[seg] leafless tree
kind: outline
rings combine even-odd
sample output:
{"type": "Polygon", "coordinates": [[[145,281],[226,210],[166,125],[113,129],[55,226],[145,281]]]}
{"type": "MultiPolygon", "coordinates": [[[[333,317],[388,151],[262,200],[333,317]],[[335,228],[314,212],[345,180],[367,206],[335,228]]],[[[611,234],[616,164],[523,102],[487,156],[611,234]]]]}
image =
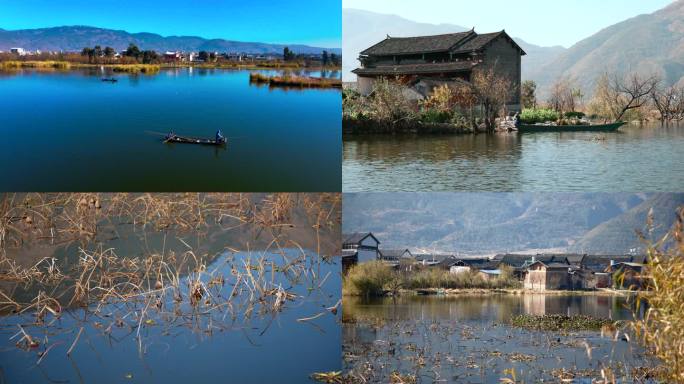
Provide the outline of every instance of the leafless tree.
{"type": "Polygon", "coordinates": [[[576,111],[578,105],[584,96],[582,93],[581,89],[574,87],[575,80],[569,78],[561,78],[552,86],[550,98],[547,100],[550,107],[560,113],[572,111],[576,111]]]}
{"type": "Polygon", "coordinates": [[[478,103],[482,108],[485,125],[488,131],[493,131],[495,128],[495,120],[499,112],[504,106],[509,99],[514,90],[511,81],[505,77],[498,75],[495,70],[496,64],[488,68],[476,71],[471,80],[473,93],[478,103]]]}
{"type": "Polygon", "coordinates": [[[632,73],[623,78],[617,75],[613,77],[608,86],[608,97],[610,97],[609,104],[612,110],[615,121],[619,121],[624,115],[629,110],[640,108],[649,102],[649,96],[658,85],[660,81],[658,77],[654,75],[643,77],[636,73],[632,73]]]}
{"type": "Polygon", "coordinates": [[[679,120],[684,119],[684,87],[680,87],[676,86],[662,88],[659,86],[655,87],[651,92],[651,98],[655,106],[658,110],[663,121],[679,120]]]}

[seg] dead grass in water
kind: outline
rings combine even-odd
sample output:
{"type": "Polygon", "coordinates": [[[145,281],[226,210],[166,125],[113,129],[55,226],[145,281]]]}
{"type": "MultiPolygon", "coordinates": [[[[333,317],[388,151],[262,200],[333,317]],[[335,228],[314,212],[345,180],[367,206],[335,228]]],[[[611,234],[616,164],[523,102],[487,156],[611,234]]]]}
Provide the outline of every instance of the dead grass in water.
{"type": "MultiPolygon", "coordinates": [[[[136,336],[142,354],[145,348],[143,328],[158,325],[160,319],[170,319],[205,335],[229,326],[224,321],[247,321],[255,316],[272,317],[302,297],[292,292],[294,286],[303,285],[311,291],[321,288],[329,276],[321,273],[321,257],[312,257],[295,241],[285,236],[280,229],[294,227],[293,218],[304,213],[313,227],[308,228],[320,249],[319,230],[339,223],[340,194],[277,194],[260,196],[241,194],[57,194],[5,194],[0,200],[0,312],[29,316],[31,324],[48,326],[61,317],[67,308],[83,308],[96,320],[96,327],[110,333],[117,328],[129,328],[136,336]],[[273,238],[267,248],[256,251],[225,248],[218,263],[210,263],[217,255],[202,254],[178,237],[187,248],[181,251],[172,250],[135,257],[118,254],[115,248],[105,248],[105,227],[128,225],[142,233],[153,231],[180,233],[193,233],[215,227],[230,231],[244,225],[255,226],[273,238]],[[74,244],[78,245],[78,260],[67,269],[52,257],[47,257],[28,267],[7,256],[7,250],[40,244],[74,244]],[[12,292],[5,289],[8,285],[40,288],[32,300],[19,300],[12,292]],[[247,255],[235,256],[239,251],[247,255]]],[[[16,335],[17,345],[26,349],[35,348],[39,341],[22,328],[16,335]]],[[[336,314],[339,303],[299,321],[309,321],[329,313],[336,314]]],[[[82,332],[81,327],[69,351],[76,347],[82,332]]],[[[40,358],[49,351],[44,349],[40,358]]]]}

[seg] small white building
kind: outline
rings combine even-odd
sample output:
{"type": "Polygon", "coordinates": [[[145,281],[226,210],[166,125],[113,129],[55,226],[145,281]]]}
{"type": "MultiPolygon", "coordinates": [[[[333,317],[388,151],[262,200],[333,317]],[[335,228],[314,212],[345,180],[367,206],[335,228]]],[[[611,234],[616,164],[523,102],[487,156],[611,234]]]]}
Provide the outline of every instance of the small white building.
{"type": "Polygon", "coordinates": [[[22,56],[26,55],[26,51],[22,48],[14,47],[16,48],[10,48],[10,53],[15,54],[22,56]]]}

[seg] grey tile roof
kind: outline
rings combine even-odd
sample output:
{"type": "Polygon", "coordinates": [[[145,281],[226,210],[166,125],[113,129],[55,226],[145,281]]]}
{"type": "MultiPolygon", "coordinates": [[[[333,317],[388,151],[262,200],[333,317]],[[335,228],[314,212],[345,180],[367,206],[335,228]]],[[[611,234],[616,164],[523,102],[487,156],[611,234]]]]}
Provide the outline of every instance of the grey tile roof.
{"type": "Polygon", "coordinates": [[[417,54],[439,52],[465,52],[478,51],[500,36],[504,36],[520,50],[521,54],[526,55],[523,49],[511,38],[503,30],[498,32],[490,33],[478,34],[472,30],[470,31],[437,35],[409,37],[388,37],[384,40],[368,48],[360,53],[361,55],[374,56],[384,56],[417,54]]]}
{"type": "Polygon", "coordinates": [[[427,36],[407,37],[388,37],[384,40],[372,46],[361,52],[361,55],[384,55],[407,54],[416,54],[434,52],[446,51],[460,43],[465,39],[475,33],[472,31],[447,34],[427,36]]]}
{"type": "Polygon", "coordinates": [[[379,243],[379,242],[372,233],[368,232],[354,232],[356,233],[342,235],[344,239],[343,244],[357,244],[359,243],[367,237],[370,236],[374,239],[379,243]]]}

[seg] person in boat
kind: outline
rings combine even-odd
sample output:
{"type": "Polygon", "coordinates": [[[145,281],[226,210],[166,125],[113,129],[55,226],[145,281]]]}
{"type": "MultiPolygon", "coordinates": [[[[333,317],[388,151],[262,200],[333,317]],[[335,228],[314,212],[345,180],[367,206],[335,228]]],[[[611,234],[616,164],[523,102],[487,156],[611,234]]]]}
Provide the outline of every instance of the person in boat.
{"type": "Polygon", "coordinates": [[[221,130],[219,128],[216,133],[215,138],[217,143],[220,143],[225,141],[225,137],[222,134],[221,130]]]}

